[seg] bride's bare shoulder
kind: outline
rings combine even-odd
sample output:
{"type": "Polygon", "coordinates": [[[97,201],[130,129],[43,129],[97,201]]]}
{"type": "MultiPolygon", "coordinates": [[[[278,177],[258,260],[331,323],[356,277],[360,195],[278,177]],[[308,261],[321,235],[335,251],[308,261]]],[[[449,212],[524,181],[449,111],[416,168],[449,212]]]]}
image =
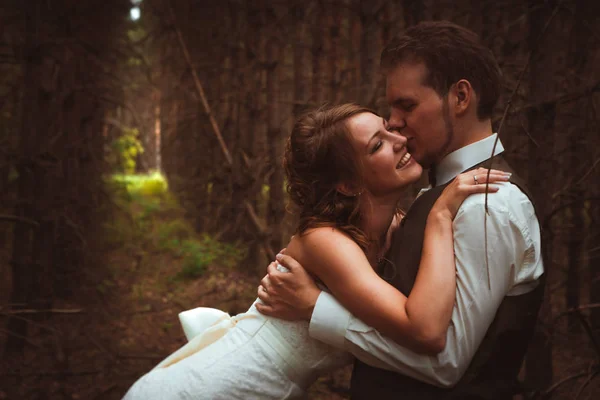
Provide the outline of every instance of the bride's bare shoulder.
{"type": "Polygon", "coordinates": [[[344,232],[334,227],[320,227],[310,229],[302,233],[294,235],[286,248],[286,253],[298,261],[301,265],[306,266],[310,269],[317,268],[322,264],[327,264],[341,257],[356,253],[363,254],[359,246],[344,232]]]}
{"type": "Polygon", "coordinates": [[[335,227],[328,227],[323,227],[311,228],[300,234],[293,236],[290,242],[290,246],[308,247],[315,248],[315,247],[319,248],[325,245],[334,243],[343,244],[355,244],[353,240],[343,231],[335,227]]]}

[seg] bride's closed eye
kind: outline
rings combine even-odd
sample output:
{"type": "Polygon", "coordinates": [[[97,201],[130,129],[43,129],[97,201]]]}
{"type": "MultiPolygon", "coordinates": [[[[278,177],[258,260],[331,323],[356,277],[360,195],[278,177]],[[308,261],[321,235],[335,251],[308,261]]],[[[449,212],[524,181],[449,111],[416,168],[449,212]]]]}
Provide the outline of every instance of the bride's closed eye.
{"type": "Polygon", "coordinates": [[[373,154],[380,149],[383,144],[383,142],[382,140],[378,140],[375,144],[371,149],[370,154],[373,154]]]}

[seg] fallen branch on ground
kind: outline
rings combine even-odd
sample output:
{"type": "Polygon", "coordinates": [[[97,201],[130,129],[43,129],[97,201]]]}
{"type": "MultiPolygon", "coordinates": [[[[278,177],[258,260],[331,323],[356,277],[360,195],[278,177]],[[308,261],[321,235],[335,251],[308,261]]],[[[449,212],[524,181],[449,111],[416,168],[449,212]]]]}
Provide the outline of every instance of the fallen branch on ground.
{"type": "Polygon", "coordinates": [[[86,311],[83,309],[45,309],[47,310],[41,309],[27,309],[7,310],[5,311],[0,308],[0,315],[6,315],[33,314],[49,313],[60,314],[76,314],[83,313],[86,311]]]}

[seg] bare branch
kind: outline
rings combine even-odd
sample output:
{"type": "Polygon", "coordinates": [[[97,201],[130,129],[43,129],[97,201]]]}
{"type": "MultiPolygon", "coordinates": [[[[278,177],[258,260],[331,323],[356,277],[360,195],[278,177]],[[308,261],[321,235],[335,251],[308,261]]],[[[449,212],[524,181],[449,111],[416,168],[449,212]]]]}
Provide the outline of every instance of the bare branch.
{"type": "Polygon", "coordinates": [[[217,123],[213,115],[202,85],[199,79],[195,68],[193,64],[188,50],[180,29],[177,24],[175,14],[171,3],[169,0],[167,3],[174,28],[176,32],[181,49],[192,75],[196,89],[200,97],[205,110],[207,114],[223,153],[229,165],[233,165],[233,161],[229,151],[225,143],[217,123]]]}
{"type": "Polygon", "coordinates": [[[557,215],[562,211],[574,206],[578,204],[581,204],[587,201],[591,201],[600,202],[600,197],[596,196],[589,196],[591,197],[586,197],[578,199],[562,205],[552,210],[546,217],[542,223],[542,227],[545,229],[549,229],[550,221],[557,215]]]}
{"type": "MultiPolygon", "coordinates": [[[[491,158],[495,153],[496,149],[504,123],[509,112],[513,101],[519,88],[531,61],[538,49],[541,41],[545,35],[551,23],[558,11],[562,2],[560,2],[554,9],[552,14],[546,23],[537,41],[537,46],[529,51],[528,57],[515,86],[506,106],[497,131],[498,134],[492,150],[491,158]]],[[[488,202],[488,194],[486,190],[485,208],[487,214],[488,202]]],[[[490,173],[488,171],[488,179],[490,173]]]]}
{"type": "Polygon", "coordinates": [[[555,390],[559,387],[568,382],[572,380],[577,379],[583,376],[590,374],[590,372],[586,370],[586,371],[579,372],[564,378],[550,386],[549,388],[542,392],[542,398],[546,398],[555,390]]]}
{"type": "Polygon", "coordinates": [[[38,344],[33,342],[30,339],[23,335],[18,334],[9,330],[2,328],[0,328],[0,332],[2,332],[8,335],[16,337],[21,339],[32,346],[39,349],[43,347],[38,344]]]}
{"type": "Polygon", "coordinates": [[[591,309],[600,308],[600,303],[594,303],[590,304],[587,304],[579,306],[578,307],[569,309],[561,313],[555,317],[555,321],[564,316],[573,313],[579,313],[579,312],[584,310],[591,309]]]}
{"type": "Polygon", "coordinates": [[[0,315],[8,315],[31,314],[41,314],[45,313],[58,314],[76,314],[83,313],[86,311],[83,309],[45,309],[47,310],[39,309],[23,309],[2,311],[0,308],[0,315]]]}
{"type": "Polygon", "coordinates": [[[27,377],[37,377],[52,376],[50,377],[59,376],[78,376],[98,374],[105,372],[104,370],[95,370],[73,371],[66,371],[42,371],[30,373],[18,372],[14,372],[4,373],[0,374],[0,376],[4,376],[27,377]]]}
{"type": "Polygon", "coordinates": [[[575,394],[575,399],[577,400],[583,392],[584,390],[589,384],[592,380],[594,378],[598,375],[598,372],[591,373],[581,386],[578,391],[576,395],[575,394]]]}
{"type": "MultiPolygon", "coordinates": [[[[598,158],[592,165],[588,170],[575,184],[575,185],[579,185],[580,184],[592,173],[595,168],[600,162],[600,158],[598,158]]],[[[573,184],[574,177],[573,176],[566,185],[561,189],[556,192],[552,195],[552,199],[554,199],[564,192],[568,190],[573,184]]]]}
{"type": "Polygon", "coordinates": [[[32,220],[28,218],[11,215],[0,215],[0,220],[2,220],[14,222],[18,222],[36,227],[39,227],[39,223],[36,221],[32,220]]]}
{"type": "MultiPolygon", "coordinates": [[[[600,92],[600,81],[590,85],[586,86],[578,90],[571,93],[566,93],[544,101],[529,104],[508,113],[509,116],[513,116],[518,114],[552,105],[557,105],[572,102],[591,95],[597,92],[600,92]]],[[[493,123],[502,122],[502,119],[496,119],[493,123]]]]}
{"type": "MultiPolygon", "coordinates": [[[[537,46],[530,51],[526,62],[506,106],[497,132],[497,136],[494,142],[490,158],[491,160],[495,154],[497,146],[503,126],[515,96],[519,88],[533,56],[536,52],[551,23],[558,11],[562,2],[559,2],[555,8],[552,14],[546,23],[537,41],[537,46]]],[[[488,273],[488,287],[491,291],[491,285],[489,269],[487,232],[487,227],[489,180],[492,165],[490,163],[486,181],[484,226],[484,235],[486,255],[486,266],[488,273]]]]}

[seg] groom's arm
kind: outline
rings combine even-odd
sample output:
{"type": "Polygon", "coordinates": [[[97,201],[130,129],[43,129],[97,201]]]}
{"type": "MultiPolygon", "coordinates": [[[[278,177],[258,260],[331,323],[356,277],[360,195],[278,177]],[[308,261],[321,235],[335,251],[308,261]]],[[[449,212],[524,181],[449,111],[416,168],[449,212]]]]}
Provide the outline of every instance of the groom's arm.
{"type": "MultiPolygon", "coordinates": [[[[437,386],[452,386],[461,376],[453,366],[440,370],[440,364],[448,364],[438,362],[437,357],[429,357],[412,352],[358,319],[330,294],[320,290],[305,269],[296,261],[288,256],[278,257],[279,261],[291,271],[277,275],[274,262],[269,267],[269,275],[275,282],[267,282],[268,277],[264,278],[257,294],[264,304],[256,304],[257,309],[262,313],[287,320],[301,320],[310,321],[309,332],[313,338],[349,352],[362,361],[373,366],[394,371],[437,386]],[[269,287],[267,295],[265,286],[269,287]]],[[[452,335],[448,333],[447,337],[451,340],[452,335]]],[[[448,332],[454,329],[451,324],[448,332]]]]}
{"type": "MultiPolygon", "coordinates": [[[[321,293],[312,308],[304,304],[304,312],[297,315],[307,319],[310,314],[310,333],[312,337],[351,352],[358,358],[371,365],[395,371],[438,386],[452,386],[462,377],[494,317],[497,309],[506,295],[517,295],[531,290],[536,284],[536,280],[543,272],[539,244],[539,226],[530,202],[517,188],[511,185],[511,190],[505,191],[511,201],[508,208],[501,198],[490,196],[489,213],[486,220],[483,204],[483,196],[471,196],[463,205],[454,222],[455,241],[454,245],[457,272],[457,296],[444,350],[436,356],[419,355],[399,345],[357,319],[329,294],[321,293]],[[486,251],[484,230],[487,230],[488,247],[486,251]]],[[[292,297],[288,297],[287,307],[296,304],[292,297]]]]}
{"type": "Polygon", "coordinates": [[[457,287],[456,300],[444,350],[436,356],[429,357],[418,355],[392,341],[354,317],[332,297],[326,293],[320,295],[313,312],[310,327],[311,336],[335,346],[347,349],[360,359],[371,365],[395,371],[429,383],[445,386],[451,386],[457,383],[467,369],[489,327],[502,300],[508,295],[518,295],[533,289],[543,271],[539,235],[539,225],[532,206],[527,197],[514,185],[507,186],[500,195],[489,196],[488,214],[486,219],[483,194],[472,196],[465,201],[454,222],[454,244],[457,275],[457,287]],[[487,250],[485,238],[487,233],[487,250]]]}

